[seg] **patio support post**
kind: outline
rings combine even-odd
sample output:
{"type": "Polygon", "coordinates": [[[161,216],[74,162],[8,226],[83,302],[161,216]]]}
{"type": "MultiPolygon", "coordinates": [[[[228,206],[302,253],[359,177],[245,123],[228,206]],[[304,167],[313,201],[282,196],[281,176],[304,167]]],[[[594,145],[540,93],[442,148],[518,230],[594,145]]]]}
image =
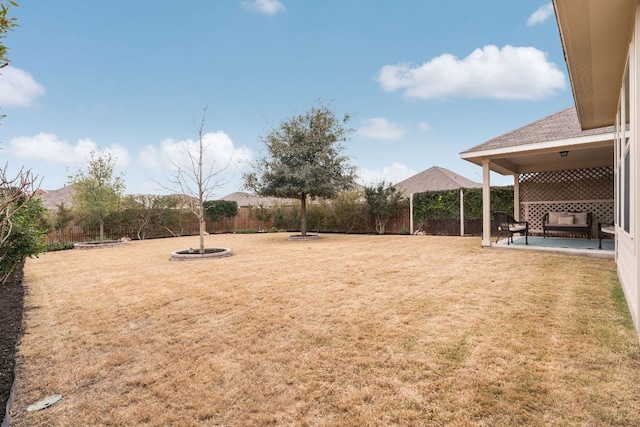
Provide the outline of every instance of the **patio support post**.
{"type": "Polygon", "coordinates": [[[515,174],[513,175],[514,181],[514,216],[518,221],[522,221],[523,219],[521,218],[520,211],[520,199],[519,178],[519,174],[515,174]]]}
{"type": "Polygon", "coordinates": [[[491,218],[490,195],[490,160],[482,160],[483,174],[483,228],[482,247],[491,247],[491,218]]]}

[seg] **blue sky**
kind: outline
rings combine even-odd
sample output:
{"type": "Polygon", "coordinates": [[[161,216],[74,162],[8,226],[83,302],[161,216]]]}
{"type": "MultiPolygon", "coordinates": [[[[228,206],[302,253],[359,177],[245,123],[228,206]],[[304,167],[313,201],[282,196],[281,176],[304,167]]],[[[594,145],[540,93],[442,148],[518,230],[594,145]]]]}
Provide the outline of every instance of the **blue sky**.
{"type": "MultiPolygon", "coordinates": [[[[23,1],[12,11],[20,26],[5,39],[12,63],[0,75],[0,106],[7,117],[0,122],[0,161],[14,173],[23,165],[42,177],[42,189],[55,189],[67,184],[67,175],[82,167],[92,150],[110,152],[117,161],[116,171],[124,173],[127,194],[161,194],[175,174],[171,166],[183,157],[183,147],[198,138],[193,121],[199,121],[206,105],[205,141],[215,165],[233,164],[221,175],[230,183],[214,190],[214,199],[240,189],[242,170],[264,150],[261,138],[285,119],[306,111],[320,98],[341,115],[349,113],[354,131],[345,151],[360,172],[360,183],[371,184],[383,179],[394,183],[433,166],[445,167],[480,183],[482,169],[459,158],[459,152],[574,104],[551,2],[537,0],[466,2],[351,0],[194,0],[180,3],[162,0],[108,1],[65,0],[61,2],[23,1]]],[[[491,184],[510,185],[513,179],[494,175],[491,184]]]]}

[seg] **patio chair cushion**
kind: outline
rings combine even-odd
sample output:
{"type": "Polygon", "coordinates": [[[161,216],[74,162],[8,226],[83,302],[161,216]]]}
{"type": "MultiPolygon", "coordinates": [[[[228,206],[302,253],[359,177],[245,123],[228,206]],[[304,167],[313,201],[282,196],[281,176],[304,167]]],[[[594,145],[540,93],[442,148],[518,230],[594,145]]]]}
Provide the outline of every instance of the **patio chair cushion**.
{"type": "Polygon", "coordinates": [[[560,225],[573,225],[574,223],[574,217],[572,216],[566,215],[568,216],[562,216],[558,217],[557,224],[560,225]]]}
{"type": "Polygon", "coordinates": [[[587,218],[588,213],[586,212],[577,212],[571,214],[574,218],[574,224],[581,226],[585,226],[588,225],[587,218]]]}
{"type": "Polygon", "coordinates": [[[517,232],[526,230],[527,227],[524,225],[510,225],[509,227],[509,231],[513,232],[517,232]]]}
{"type": "Polygon", "coordinates": [[[555,225],[559,224],[558,223],[558,218],[561,217],[565,217],[567,216],[567,212],[559,211],[550,211],[549,214],[548,224],[555,225]]]}
{"type": "Polygon", "coordinates": [[[609,225],[611,226],[602,226],[600,230],[603,233],[615,235],[615,226],[613,225],[609,225]]]}

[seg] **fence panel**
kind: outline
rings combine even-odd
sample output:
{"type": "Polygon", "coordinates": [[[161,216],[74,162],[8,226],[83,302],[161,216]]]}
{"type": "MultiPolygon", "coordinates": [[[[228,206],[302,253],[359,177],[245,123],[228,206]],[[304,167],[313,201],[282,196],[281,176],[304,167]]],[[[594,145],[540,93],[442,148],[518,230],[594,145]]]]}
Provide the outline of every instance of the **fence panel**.
{"type": "MultiPolygon", "coordinates": [[[[168,225],[157,221],[150,221],[139,236],[144,239],[191,235],[199,235],[199,226],[197,218],[191,213],[183,213],[168,225]]],[[[270,230],[275,224],[275,215],[267,221],[263,222],[251,217],[248,208],[240,208],[236,217],[219,221],[206,221],[206,232],[211,233],[231,233],[243,230],[270,230]]],[[[82,226],[76,225],[59,232],[50,232],[46,238],[46,244],[94,241],[99,239],[99,228],[95,226],[82,226]]],[[[414,229],[421,229],[430,234],[455,236],[460,235],[460,223],[457,219],[424,220],[414,224],[414,229]]],[[[105,238],[115,240],[125,237],[138,240],[139,225],[127,221],[114,224],[105,224],[105,238]]],[[[410,209],[407,207],[390,218],[385,228],[385,234],[400,234],[403,229],[409,230],[410,224],[410,209]]],[[[465,219],[465,234],[482,235],[482,219],[465,219]]],[[[375,218],[367,218],[360,226],[353,229],[350,233],[375,233],[375,218]]],[[[313,232],[339,232],[343,230],[336,230],[335,225],[330,229],[314,229],[313,232]]],[[[294,216],[298,213],[292,206],[290,214],[294,216]]],[[[282,212],[288,212],[288,208],[280,208],[282,212]]],[[[292,224],[298,224],[293,217],[292,224]]],[[[300,228],[294,227],[296,231],[300,228]]]]}

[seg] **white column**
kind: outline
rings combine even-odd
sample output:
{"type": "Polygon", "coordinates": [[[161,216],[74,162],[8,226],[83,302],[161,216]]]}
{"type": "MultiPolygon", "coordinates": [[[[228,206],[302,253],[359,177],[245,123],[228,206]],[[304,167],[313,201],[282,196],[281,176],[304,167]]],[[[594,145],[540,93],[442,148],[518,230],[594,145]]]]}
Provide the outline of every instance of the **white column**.
{"type": "Polygon", "coordinates": [[[491,218],[490,195],[490,160],[483,160],[482,166],[483,168],[483,230],[482,247],[491,247],[491,218]]]}
{"type": "Polygon", "coordinates": [[[519,174],[515,174],[513,175],[514,181],[514,216],[518,221],[522,221],[520,209],[520,201],[519,178],[519,174]]]}
{"type": "Polygon", "coordinates": [[[464,197],[463,190],[462,188],[458,191],[460,191],[460,235],[463,236],[465,231],[464,228],[464,197]]]}

